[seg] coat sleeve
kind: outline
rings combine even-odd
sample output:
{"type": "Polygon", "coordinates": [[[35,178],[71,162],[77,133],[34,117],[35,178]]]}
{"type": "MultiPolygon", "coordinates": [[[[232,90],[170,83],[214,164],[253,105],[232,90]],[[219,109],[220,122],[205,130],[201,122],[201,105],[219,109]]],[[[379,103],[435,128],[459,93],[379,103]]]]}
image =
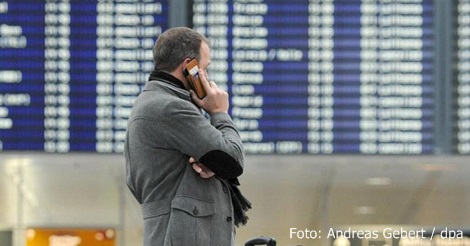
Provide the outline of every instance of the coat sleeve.
{"type": "Polygon", "coordinates": [[[238,132],[234,125],[230,116],[226,113],[220,113],[212,114],[210,121],[204,117],[192,103],[185,101],[175,101],[166,106],[171,107],[169,115],[165,115],[163,122],[160,125],[163,131],[168,131],[164,135],[170,148],[176,149],[189,156],[193,157],[205,165],[221,178],[235,178],[241,175],[243,171],[244,156],[242,142],[238,132]]]}

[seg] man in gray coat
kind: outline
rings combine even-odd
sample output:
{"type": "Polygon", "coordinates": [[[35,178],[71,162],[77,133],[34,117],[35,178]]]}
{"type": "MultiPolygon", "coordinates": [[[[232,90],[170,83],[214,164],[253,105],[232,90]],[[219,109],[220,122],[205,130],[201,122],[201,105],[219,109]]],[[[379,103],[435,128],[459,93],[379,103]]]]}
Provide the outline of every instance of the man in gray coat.
{"type": "Polygon", "coordinates": [[[155,69],[135,103],[129,119],[125,146],[126,170],[126,178],[129,189],[142,206],[144,225],[144,246],[170,245],[183,246],[225,246],[234,245],[235,225],[245,224],[247,220],[245,211],[251,208],[250,203],[242,196],[237,187],[239,177],[243,171],[244,154],[241,139],[228,113],[229,105],[228,94],[207,78],[206,69],[210,62],[210,53],[209,42],[204,36],[189,28],[180,27],[167,30],[159,36],[153,50],[155,69]],[[184,68],[193,58],[199,62],[199,75],[207,95],[201,100],[191,88],[183,73],[184,68]],[[208,120],[202,110],[208,114],[208,120]]]}

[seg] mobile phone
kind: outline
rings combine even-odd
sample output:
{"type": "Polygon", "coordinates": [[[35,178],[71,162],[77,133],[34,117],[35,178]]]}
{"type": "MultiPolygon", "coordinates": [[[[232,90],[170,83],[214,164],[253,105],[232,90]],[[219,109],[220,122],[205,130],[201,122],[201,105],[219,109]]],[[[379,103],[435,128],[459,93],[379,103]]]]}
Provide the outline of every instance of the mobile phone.
{"type": "Polygon", "coordinates": [[[198,71],[199,70],[198,63],[196,59],[192,59],[186,66],[183,72],[186,79],[192,89],[196,92],[197,96],[201,99],[205,97],[206,93],[200,79],[198,71]]]}

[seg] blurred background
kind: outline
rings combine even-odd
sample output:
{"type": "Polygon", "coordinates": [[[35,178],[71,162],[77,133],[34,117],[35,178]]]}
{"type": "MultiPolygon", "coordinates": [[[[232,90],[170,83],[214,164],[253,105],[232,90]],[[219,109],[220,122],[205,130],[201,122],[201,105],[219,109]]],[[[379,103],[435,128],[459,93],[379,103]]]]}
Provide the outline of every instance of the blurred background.
{"type": "Polygon", "coordinates": [[[207,36],[211,42],[210,78],[229,92],[231,103],[230,113],[241,134],[247,155],[241,189],[253,203],[248,225],[237,230],[237,246],[251,238],[262,235],[275,237],[279,245],[391,245],[468,245],[470,205],[469,182],[470,164],[470,0],[280,0],[274,1],[252,0],[104,0],[92,1],[48,0],[43,2],[30,0],[7,0],[0,4],[0,246],[85,245],[142,245],[142,217],[139,205],[128,191],[124,181],[124,159],[122,153],[127,121],[133,103],[153,68],[152,49],[157,36],[170,27],[188,26],[207,36]],[[382,234],[386,228],[401,231],[423,230],[426,238],[388,238],[382,234]],[[335,239],[330,232],[349,231],[379,232],[376,238],[335,239]]]}

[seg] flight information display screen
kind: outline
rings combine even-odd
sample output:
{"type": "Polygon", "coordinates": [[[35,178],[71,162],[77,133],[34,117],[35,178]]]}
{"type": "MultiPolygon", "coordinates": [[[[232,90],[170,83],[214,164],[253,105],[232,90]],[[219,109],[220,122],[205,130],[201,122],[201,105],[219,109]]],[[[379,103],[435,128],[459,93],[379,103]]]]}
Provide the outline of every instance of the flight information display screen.
{"type": "Polygon", "coordinates": [[[193,20],[194,28],[203,33],[211,40],[213,66],[209,73],[212,79],[224,85],[231,94],[231,113],[244,141],[247,153],[315,153],[420,154],[433,152],[434,88],[434,8],[432,0],[365,0],[359,1],[339,0],[243,1],[195,0],[193,7],[194,15],[193,20]]]}
{"type": "Polygon", "coordinates": [[[34,150],[52,152],[87,151],[106,152],[122,152],[127,120],[133,103],[153,68],[152,48],[156,37],[163,31],[168,28],[167,1],[147,1],[129,0],[125,1],[89,0],[74,1],[64,0],[49,0],[45,1],[24,0],[20,1],[0,1],[0,151],[17,150],[34,150]]]}
{"type": "MultiPolygon", "coordinates": [[[[436,107],[442,95],[435,73],[443,69],[438,58],[445,52],[440,52],[437,37],[442,37],[436,15],[435,0],[227,0],[186,0],[190,9],[188,25],[207,36],[211,42],[211,59],[209,77],[230,93],[230,113],[243,138],[246,154],[434,154],[441,140],[435,121],[443,110],[436,107]]],[[[0,0],[0,151],[23,151],[68,152],[77,151],[100,152],[122,152],[128,118],[134,102],[153,68],[152,47],[159,34],[171,27],[170,14],[177,17],[184,13],[178,4],[171,5],[169,0],[57,0],[33,1],[0,0]]],[[[450,38],[454,51],[451,65],[454,84],[450,85],[452,118],[447,126],[454,130],[445,136],[452,147],[452,153],[470,154],[470,0],[449,1],[456,12],[448,17],[453,24],[450,38]]]]}

